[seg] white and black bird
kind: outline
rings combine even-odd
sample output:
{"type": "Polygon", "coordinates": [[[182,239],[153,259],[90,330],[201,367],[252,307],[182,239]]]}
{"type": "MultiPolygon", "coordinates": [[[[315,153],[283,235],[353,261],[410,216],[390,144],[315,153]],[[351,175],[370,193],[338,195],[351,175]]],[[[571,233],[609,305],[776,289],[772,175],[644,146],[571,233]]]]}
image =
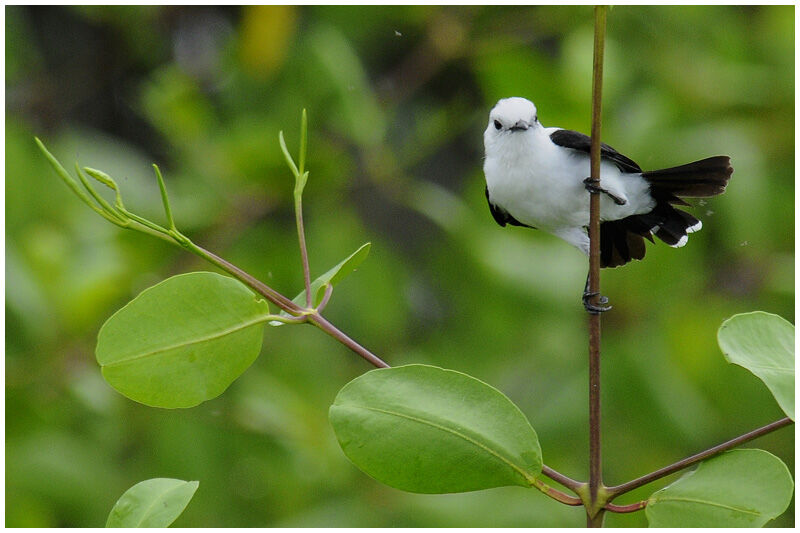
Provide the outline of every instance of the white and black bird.
{"type": "MultiPolygon", "coordinates": [[[[563,239],[588,255],[589,196],[586,181],[590,172],[590,137],[579,132],[552,127],[546,128],[539,122],[535,105],[525,98],[513,97],[500,100],[491,111],[484,135],[486,195],[492,215],[501,227],[509,224],[543,230],[563,239]]],[[[674,248],[686,245],[688,234],[700,230],[702,223],[692,215],[673,206],[690,206],[682,198],[705,198],[723,193],[733,171],[728,156],[717,156],[663,170],[643,171],[634,161],[603,143],[601,147],[600,204],[600,245],[601,267],[616,267],[645,256],[645,238],[654,243],[653,235],[674,248]]],[[[590,305],[585,292],[584,303],[591,312],[607,309],[590,305]]]]}

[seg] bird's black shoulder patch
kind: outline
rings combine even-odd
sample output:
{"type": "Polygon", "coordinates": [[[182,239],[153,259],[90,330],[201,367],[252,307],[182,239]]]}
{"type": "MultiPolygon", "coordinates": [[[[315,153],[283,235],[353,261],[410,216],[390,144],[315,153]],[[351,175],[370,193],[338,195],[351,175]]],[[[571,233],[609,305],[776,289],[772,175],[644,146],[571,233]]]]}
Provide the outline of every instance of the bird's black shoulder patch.
{"type": "MultiPolygon", "coordinates": [[[[550,134],[550,139],[554,144],[590,154],[591,138],[584,134],[576,131],[560,129],[550,134]]],[[[634,161],[618,152],[613,148],[605,143],[601,143],[601,158],[614,163],[622,172],[633,173],[641,173],[642,169],[634,161]]]]}
{"type": "Polygon", "coordinates": [[[489,196],[488,185],[485,189],[485,194],[492,215],[496,222],[502,227],[504,227],[508,224],[515,226],[528,227],[533,229],[537,228],[522,223],[517,220],[501,207],[493,204],[489,196]]]}

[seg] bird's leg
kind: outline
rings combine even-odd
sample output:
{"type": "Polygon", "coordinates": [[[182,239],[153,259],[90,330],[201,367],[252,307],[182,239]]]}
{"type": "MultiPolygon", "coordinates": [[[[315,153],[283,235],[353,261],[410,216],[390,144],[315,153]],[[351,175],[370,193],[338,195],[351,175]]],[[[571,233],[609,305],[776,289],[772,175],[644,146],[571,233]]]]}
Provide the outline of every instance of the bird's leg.
{"type": "Polygon", "coordinates": [[[589,292],[589,275],[587,272],[587,277],[585,287],[582,298],[583,305],[587,311],[592,314],[598,314],[612,309],[612,306],[605,306],[608,302],[608,298],[596,292],[589,292]],[[590,300],[596,296],[599,296],[598,301],[600,305],[595,305],[590,300]]]}
{"type": "Polygon", "coordinates": [[[605,194],[611,198],[617,205],[625,205],[627,201],[615,195],[606,189],[599,186],[597,181],[590,177],[583,180],[586,189],[591,193],[601,193],[605,194]]]}

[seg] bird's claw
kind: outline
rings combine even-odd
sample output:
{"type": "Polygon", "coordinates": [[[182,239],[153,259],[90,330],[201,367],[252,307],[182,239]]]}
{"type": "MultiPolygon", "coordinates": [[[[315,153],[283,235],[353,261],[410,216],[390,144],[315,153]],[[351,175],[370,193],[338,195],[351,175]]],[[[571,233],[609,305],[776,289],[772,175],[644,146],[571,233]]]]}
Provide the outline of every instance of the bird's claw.
{"type": "Polygon", "coordinates": [[[601,193],[605,194],[611,198],[617,205],[624,205],[628,202],[626,200],[615,195],[603,188],[598,185],[598,181],[590,177],[583,179],[586,190],[593,194],[597,194],[601,193]]]}
{"type": "Polygon", "coordinates": [[[585,291],[582,297],[582,302],[586,310],[591,314],[600,314],[613,308],[610,305],[606,306],[608,302],[608,298],[596,292],[591,292],[585,291]],[[591,302],[591,301],[595,296],[599,296],[597,305],[591,302]]]}

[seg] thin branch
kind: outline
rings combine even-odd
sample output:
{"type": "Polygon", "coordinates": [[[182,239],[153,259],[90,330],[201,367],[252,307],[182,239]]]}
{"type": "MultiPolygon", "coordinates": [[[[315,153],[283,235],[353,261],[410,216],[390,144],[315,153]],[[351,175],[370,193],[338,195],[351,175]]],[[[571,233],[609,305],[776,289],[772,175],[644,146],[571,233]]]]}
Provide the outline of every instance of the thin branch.
{"type": "MultiPolygon", "coordinates": [[[[591,506],[595,506],[598,499],[598,493],[603,484],[602,475],[600,404],[600,314],[596,312],[590,314],[589,323],[589,420],[590,437],[589,448],[589,491],[591,506]]],[[[590,159],[591,163],[590,180],[594,185],[599,186],[600,178],[600,142],[603,63],[606,23],[606,6],[595,6],[595,23],[592,94],[592,117],[590,159]]],[[[590,196],[590,217],[588,233],[590,242],[589,269],[589,292],[594,294],[594,304],[599,306],[600,278],[600,237],[599,233],[600,205],[599,193],[595,190],[590,196]]],[[[596,515],[587,507],[587,526],[598,527],[602,526],[602,509],[596,511],[596,515]]]]}
{"type": "Polygon", "coordinates": [[[629,513],[638,511],[645,508],[647,505],[647,500],[644,500],[628,505],[616,505],[609,503],[604,507],[607,511],[618,513],[629,513]]]}
{"type": "Polygon", "coordinates": [[[301,120],[300,148],[299,157],[299,165],[294,194],[295,203],[296,219],[303,272],[306,295],[306,308],[313,308],[313,297],[311,293],[310,269],[306,244],[302,208],[302,195],[309,174],[305,170],[305,166],[307,147],[307,111],[303,108],[301,120]]]}
{"type": "Polygon", "coordinates": [[[538,479],[533,479],[532,486],[536,488],[546,495],[564,504],[572,506],[578,506],[583,504],[583,501],[577,497],[570,496],[559,490],[551,487],[538,479]]]}
{"type": "Polygon", "coordinates": [[[292,314],[297,315],[303,314],[302,308],[281,294],[231,263],[211,252],[189,241],[183,245],[187,249],[200,256],[232,275],[237,279],[245,284],[285,311],[292,314]]]}
{"type": "Polygon", "coordinates": [[[381,368],[390,368],[388,364],[375,355],[342,332],[318,313],[308,315],[308,321],[321,329],[376,367],[381,368]]]}
{"type": "Polygon", "coordinates": [[[296,223],[298,235],[299,246],[300,250],[306,298],[306,307],[310,309],[313,306],[311,290],[310,269],[306,244],[302,210],[302,195],[295,193],[295,203],[296,223]]]}
{"type": "Polygon", "coordinates": [[[313,324],[366,360],[373,365],[379,368],[389,368],[388,364],[348,336],[317,312],[308,312],[290,300],[239,268],[209,251],[202,248],[189,241],[186,249],[190,250],[223,269],[284,310],[295,315],[305,315],[307,322],[313,324]]]}
{"type": "Polygon", "coordinates": [[[542,474],[549,478],[574,491],[585,484],[585,483],[574,480],[558,472],[551,468],[546,465],[542,465],[542,474]]]}
{"type": "Polygon", "coordinates": [[[706,459],[776,430],[793,423],[791,419],[787,417],[747,433],[682,460],[651,473],[623,484],[606,489],[611,494],[609,501],[614,498],[654,481],[662,478],[686,468],[706,459]]]}

